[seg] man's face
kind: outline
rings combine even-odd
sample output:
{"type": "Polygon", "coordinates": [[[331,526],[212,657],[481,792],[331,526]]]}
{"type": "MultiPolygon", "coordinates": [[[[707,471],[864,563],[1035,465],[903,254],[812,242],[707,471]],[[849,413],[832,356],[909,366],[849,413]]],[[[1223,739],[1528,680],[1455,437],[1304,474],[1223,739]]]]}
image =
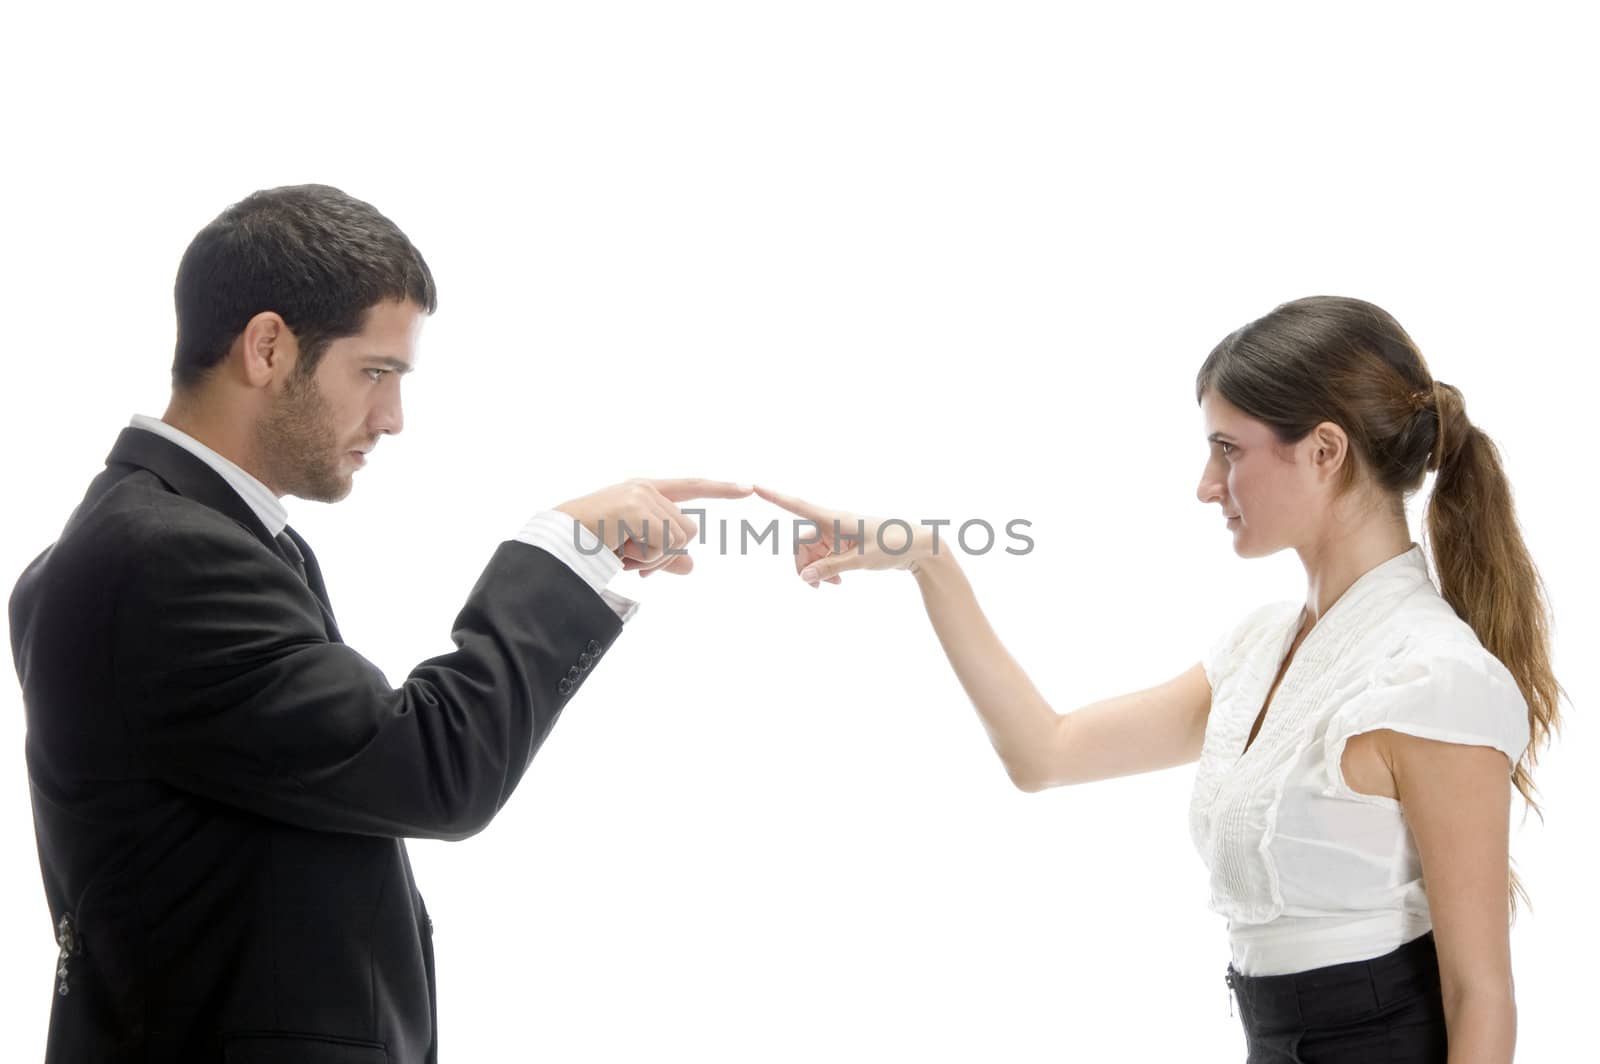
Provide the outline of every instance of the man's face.
{"type": "Polygon", "coordinates": [[[424,312],[409,302],[382,302],[369,309],[362,333],[332,341],[310,376],[295,368],[258,425],[258,451],[269,472],[266,481],[283,494],[332,503],[347,496],[353,485],[353,476],[382,435],[400,432],[403,426],[399,378],[413,367],[424,312]]]}

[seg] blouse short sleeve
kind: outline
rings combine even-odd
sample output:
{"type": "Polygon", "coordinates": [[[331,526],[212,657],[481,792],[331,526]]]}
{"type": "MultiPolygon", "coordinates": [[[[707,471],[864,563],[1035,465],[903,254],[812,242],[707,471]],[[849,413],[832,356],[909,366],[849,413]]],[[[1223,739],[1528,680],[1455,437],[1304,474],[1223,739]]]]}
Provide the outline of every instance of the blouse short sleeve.
{"type": "Polygon", "coordinates": [[[1383,662],[1331,717],[1323,742],[1324,764],[1329,778],[1345,790],[1339,766],[1347,740],[1364,732],[1387,729],[1438,741],[1492,747],[1507,755],[1509,772],[1519,761],[1531,738],[1527,704],[1510,671],[1483,647],[1455,647],[1431,651],[1412,644],[1383,662]]]}

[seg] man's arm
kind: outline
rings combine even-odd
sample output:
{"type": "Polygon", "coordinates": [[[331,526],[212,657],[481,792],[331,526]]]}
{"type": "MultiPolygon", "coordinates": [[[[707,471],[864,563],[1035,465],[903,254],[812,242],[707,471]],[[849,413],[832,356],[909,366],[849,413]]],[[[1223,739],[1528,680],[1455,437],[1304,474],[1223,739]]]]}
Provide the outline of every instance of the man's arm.
{"type": "Polygon", "coordinates": [[[516,541],[500,545],[453,624],[454,651],[420,663],[398,687],[391,687],[380,670],[348,646],[328,641],[313,603],[293,573],[248,535],[168,526],[144,538],[117,590],[114,670],[138,762],[148,774],[194,793],[310,829],[383,835],[462,838],[481,830],[506,801],[565,705],[622,629],[616,613],[576,573],[545,551],[516,541]]]}

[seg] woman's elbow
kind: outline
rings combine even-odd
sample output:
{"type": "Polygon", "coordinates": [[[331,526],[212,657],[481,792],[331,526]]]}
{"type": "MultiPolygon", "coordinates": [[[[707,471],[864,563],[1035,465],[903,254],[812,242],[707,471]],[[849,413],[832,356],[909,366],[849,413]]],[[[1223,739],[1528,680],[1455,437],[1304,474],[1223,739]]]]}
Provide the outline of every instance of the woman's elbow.
{"type": "Polygon", "coordinates": [[[1026,793],[1036,793],[1057,785],[1035,766],[1009,760],[1004,764],[1009,779],[1016,789],[1026,793]]]}

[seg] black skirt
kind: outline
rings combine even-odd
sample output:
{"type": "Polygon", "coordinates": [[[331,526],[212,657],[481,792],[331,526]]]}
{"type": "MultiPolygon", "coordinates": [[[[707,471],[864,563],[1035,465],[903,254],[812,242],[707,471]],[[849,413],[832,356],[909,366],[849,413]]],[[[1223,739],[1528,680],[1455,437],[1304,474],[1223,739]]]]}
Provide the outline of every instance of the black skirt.
{"type": "Polygon", "coordinates": [[[1332,1064],[1384,1062],[1411,1064],[1446,1064],[1446,1031],[1434,939],[1431,931],[1382,956],[1289,974],[1253,977],[1242,975],[1229,964],[1226,979],[1239,1005],[1248,1048],[1247,1064],[1332,1064]]]}

